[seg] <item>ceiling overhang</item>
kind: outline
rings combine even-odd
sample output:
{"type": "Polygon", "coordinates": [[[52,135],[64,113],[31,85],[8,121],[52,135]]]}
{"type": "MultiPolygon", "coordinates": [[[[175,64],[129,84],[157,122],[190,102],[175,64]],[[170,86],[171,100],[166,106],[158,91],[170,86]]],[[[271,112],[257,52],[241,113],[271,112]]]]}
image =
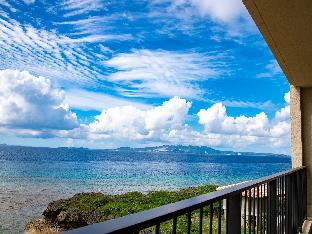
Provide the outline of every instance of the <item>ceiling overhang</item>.
{"type": "Polygon", "coordinates": [[[246,7],[272,51],[289,82],[295,86],[306,87],[312,87],[312,0],[243,0],[246,7]]]}

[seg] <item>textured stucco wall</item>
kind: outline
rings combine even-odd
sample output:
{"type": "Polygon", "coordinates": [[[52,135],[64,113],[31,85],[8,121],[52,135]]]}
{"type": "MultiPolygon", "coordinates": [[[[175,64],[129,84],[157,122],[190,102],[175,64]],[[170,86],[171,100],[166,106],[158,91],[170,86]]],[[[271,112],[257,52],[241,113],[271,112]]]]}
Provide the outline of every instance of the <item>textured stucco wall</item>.
{"type": "Polygon", "coordinates": [[[302,126],[301,105],[301,96],[300,88],[295,86],[291,85],[290,90],[290,103],[291,125],[291,148],[292,162],[292,166],[293,168],[302,166],[303,164],[303,159],[302,138],[302,126]]]}
{"type": "Polygon", "coordinates": [[[311,58],[312,54],[312,25],[312,0],[301,0],[297,1],[293,0],[242,0],[273,53],[287,78],[290,83],[302,87],[312,87],[312,81],[311,77],[312,71],[312,62],[311,58]]]}

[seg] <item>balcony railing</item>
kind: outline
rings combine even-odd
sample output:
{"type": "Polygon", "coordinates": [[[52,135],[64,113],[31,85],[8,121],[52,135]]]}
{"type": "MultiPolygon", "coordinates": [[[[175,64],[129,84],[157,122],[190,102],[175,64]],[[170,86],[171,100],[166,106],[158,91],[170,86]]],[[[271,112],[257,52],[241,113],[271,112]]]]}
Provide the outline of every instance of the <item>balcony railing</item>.
{"type": "Polygon", "coordinates": [[[210,233],[273,233],[271,234],[282,233],[291,234],[300,232],[307,215],[307,184],[306,169],[301,167],[259,179],[227,187],[227,188],[189,199],[166,205],[138,213],[96,224],[72,230],[65,232],[68,234],[81,234],[88,233],[92,234],[105,233],[210,233]]]}

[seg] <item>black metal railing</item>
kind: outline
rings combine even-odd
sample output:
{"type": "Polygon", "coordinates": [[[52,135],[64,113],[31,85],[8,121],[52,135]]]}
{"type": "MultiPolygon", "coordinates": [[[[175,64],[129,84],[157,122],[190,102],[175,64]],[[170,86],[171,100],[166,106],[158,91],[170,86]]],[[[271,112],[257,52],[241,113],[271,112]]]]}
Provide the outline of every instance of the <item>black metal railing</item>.
{"type": "Polygon", "coordinates": [[[108,221],[72,230],[66,232],[67,234],[100,233],[191,233],[228,233],[232,234],[245,233],[267,233],[272,234],[281,233],[291,234],[301,232],[301,228],[307,215],[307,184],[306,169],[301,167],[259,179],[230,186],[224,189],[149,210],[108,221]]]}

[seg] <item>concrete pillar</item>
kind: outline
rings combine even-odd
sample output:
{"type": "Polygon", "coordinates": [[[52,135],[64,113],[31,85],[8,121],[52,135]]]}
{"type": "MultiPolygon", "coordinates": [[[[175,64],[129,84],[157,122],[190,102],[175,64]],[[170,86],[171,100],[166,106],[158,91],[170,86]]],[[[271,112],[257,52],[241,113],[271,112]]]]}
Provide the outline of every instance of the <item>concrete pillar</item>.
{"type": "Polygon", "coordinates": [[[290,104],[291,126],[291,145],[292,165],[293,168],[303,166],[303,151],[302,146],[303,148],[302,141],[302,126],[301,105],[301,96],[300,87],[296,87],[292,85],[290,87],[290,104]]]}
{"type": "Polygon", "coordinates": [[[302,88],[291,86],[290,101],[291,123],[291,140],[292,166],[294,167],[307,166],[308,194],[308,217],[312,217],[312,88],[302,88]]]}

